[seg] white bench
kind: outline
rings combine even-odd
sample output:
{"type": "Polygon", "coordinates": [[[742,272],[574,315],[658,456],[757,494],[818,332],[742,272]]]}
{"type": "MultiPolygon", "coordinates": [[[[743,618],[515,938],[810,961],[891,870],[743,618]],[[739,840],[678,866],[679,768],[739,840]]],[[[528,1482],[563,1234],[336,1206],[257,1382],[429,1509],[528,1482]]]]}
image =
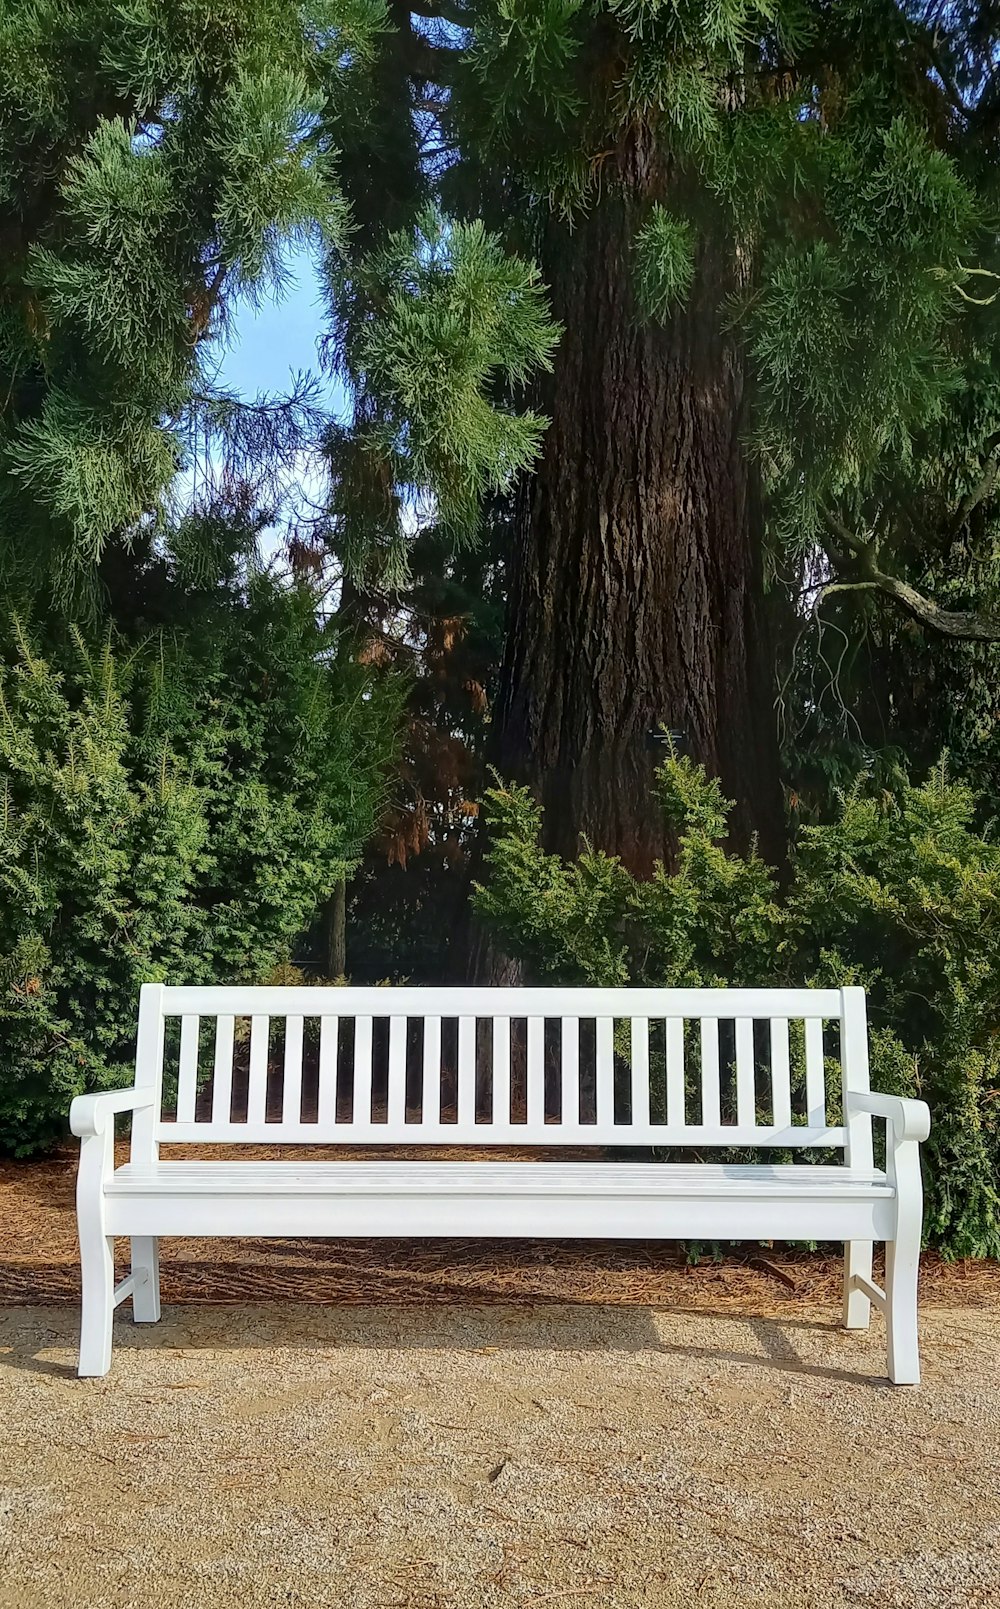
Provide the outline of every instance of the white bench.
{"type": "Polygon", "coordinates": [[[134,1088],[80,1096],[72,1103],[71,1128],[82,1140],[77,1198],[83,1284],[80,1375],[101,1377],[110,1369],[113,1309],[130,1295],[137,1323],[159,1319],[158,1239],[162,1236],[526,1236],[714,1240],[844,1241],[844,1325],[865,1329],[873,1300],[887,1315],[889,1376],[895,1383],[918,1383],[917,1283],[923,1209],[918,1144],[930,1131],[926,1104],[869,1092],[866,1010],[863,990],[751,990],[169,987],[151,983],[141,990],[134,1088]],[[595,1147],[594,1160],[318,1160],[161,1160],[159,1146],[337,1144],[595,1147]],[[651,1148],[773,1147],[803,1154],[793,1163],[665,1162],[647,1158],[651,1148]],[[114,1167],[114,1117],[132,1113],[131,1161],[114,1167]],[[131,1238],[131,1274],[115,1285],[113,1237],[131,1238]],[[886,1170],[873,1165],[872,1116],[887,1123],[886,1170]],[[887,1243],[886,1292],[872,1282],[872,1242],[887,1243]],[[843,1162],[809,1162],[815,1148],[842,1150],[843,1162]],[[636,1160],[607,1160],[607,1151],[643,1147],[636,1160]]]}

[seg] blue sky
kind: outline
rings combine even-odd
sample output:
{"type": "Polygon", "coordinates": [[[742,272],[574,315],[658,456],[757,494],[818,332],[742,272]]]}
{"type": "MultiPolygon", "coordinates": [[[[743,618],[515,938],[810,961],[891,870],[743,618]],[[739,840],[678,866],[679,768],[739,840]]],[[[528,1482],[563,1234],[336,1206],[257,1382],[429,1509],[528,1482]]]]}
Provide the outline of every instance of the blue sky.
{"type": "MultiPolygon", "coordinates": [[[[247,300],[233,307],[226,338],[219,337],[207,357],[207,372],[220,386],[249,400],[261,394],[280,397],[291,392],[297,374],[312,374],[321,381],[323,404],[340,417],[347,411],[344,389],[337,381],[322,373],[317,345],[324,328],[324,304],[315,262],[309,251],[289,252],[286,262],[288,273],[284,294],[278,298],[266,297],[256,306],[247,300]]],[[[294,519],[297,508],[306,517],[314,516],[325,495],[325,469],[308,449],[284,466],[285,517],[294,519]]],[[[210,450],[208,462],[198,453],[196,437],[193,452],[177,481],[176,491],[183,506],[196,491],[203,492],[209,463],[218,468],[215,450],[210,450]]],[[[271,558],[282,549],[283,520],[262,542],[262,550],[271,558]]]]}
{"type": "Polygon", "coordinates": [[[320,369],[316,343],[323,326],[322,295],[314,261],[308,251],[301,251],[288,257],[289,287],[279,302],[267,298],[256,308],[246,301],[237,309],[226,347],[218,346],[219,382],[249,397],[259,391],[285,393],[290,387],[293,373],[307,370],[319,375],[320,369]]]}

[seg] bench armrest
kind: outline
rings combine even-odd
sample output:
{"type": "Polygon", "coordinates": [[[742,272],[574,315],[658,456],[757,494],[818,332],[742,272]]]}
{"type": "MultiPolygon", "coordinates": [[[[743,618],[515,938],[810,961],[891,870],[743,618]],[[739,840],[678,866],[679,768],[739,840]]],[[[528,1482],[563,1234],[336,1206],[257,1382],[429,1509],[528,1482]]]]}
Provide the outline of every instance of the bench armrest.
{"type": "Polygon", "coordinates": [[[78,1096],[73,1099],[70,1110],[70,1129],[75,1136],[83,1138],[103,1133],[115,1114],[127,1111],[133,1111],[152,1106],[154,1097],[152,1090],[131,1088],[105,1091],[78,1096]]]}
{"type": "Polygon", "coordinates": [[[920,1100],[873,1092],[869,1093],[849,1091],[847,1097],[848,1115],[852,1112],[865,1112],[886,1120],[892,1129],[895,1143],[926,1140],[930,1130],[930,1114],[928,1105],[920,1100]]]}

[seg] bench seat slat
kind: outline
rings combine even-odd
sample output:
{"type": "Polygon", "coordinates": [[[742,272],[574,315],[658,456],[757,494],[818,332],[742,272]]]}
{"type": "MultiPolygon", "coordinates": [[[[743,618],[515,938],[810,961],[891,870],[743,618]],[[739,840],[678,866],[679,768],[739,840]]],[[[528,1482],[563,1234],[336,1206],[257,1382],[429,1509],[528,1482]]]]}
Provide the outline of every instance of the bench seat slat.
{"type": "Polygon", "coordinates": [[[441,1162],[248,1162],[162,1161],[150,1170],[126,1164],[111,1175],[107,1187],[109,1194],[136,1195],[215,1192],[222,1194],[285,1191],[318,1194],[356,1191],[394,1194],[452,1190],[460,1194],[519,1193],[569,1195],[789,1196],[794,1198],[891,1197],[894,1189],[882,1171],[859,1172],[840,1166],[627,1163],[441,1162]]]}

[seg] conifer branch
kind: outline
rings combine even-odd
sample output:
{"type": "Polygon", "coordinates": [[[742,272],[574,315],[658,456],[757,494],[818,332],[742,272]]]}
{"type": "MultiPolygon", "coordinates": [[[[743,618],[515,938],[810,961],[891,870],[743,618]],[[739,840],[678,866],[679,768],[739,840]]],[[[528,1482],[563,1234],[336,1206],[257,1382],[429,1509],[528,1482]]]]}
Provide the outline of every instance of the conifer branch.
{"type": "MultiPolygon", "coordinates": [[[[907,614],[936,634],[959,640],[1000,643],[1000,617],[974,610],[947,610],[906,582],[878,568],[876,545],[857,536],[835,515],[827,510],[824,515],[827,525],[856,563],[860,572],[857,579],[840,581],[824,586],[819,596],[853,590],[877,590],[894,599],[907,614]]],[[[839,569],[846,561],[831,552],[831,557],[839,569]]]]}

